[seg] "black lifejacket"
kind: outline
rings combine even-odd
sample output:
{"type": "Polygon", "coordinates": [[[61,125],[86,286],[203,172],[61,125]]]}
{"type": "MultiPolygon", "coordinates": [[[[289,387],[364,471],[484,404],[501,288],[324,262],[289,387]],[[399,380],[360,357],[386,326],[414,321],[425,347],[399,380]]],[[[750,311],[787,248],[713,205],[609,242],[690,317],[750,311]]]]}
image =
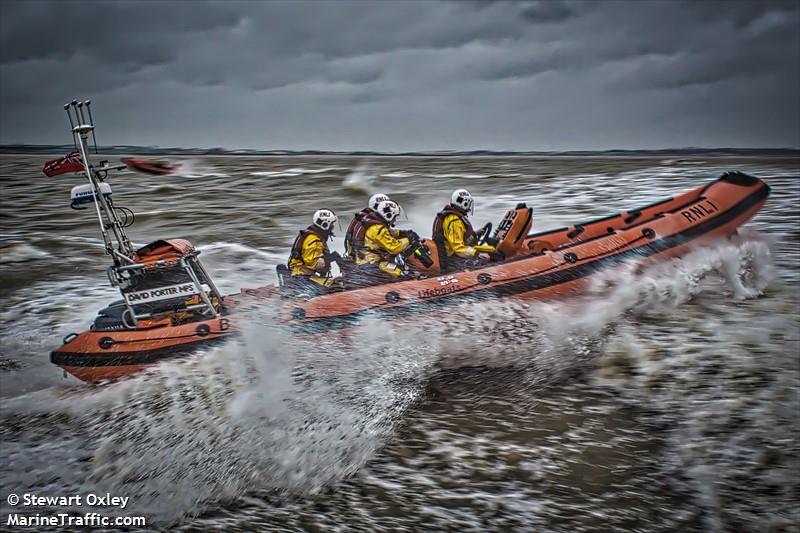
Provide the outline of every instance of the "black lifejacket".
{"type": "MultiPolygon", "coordinates": [[[[292,259],[303,260],[303,247],[306,237],[310,235],[314,235],[318,237],[323,244],[326,257],[329,252],[327,242],[329,235],[325,233],[317,227],[312,225],[304,230],[300,230],[292,246],[289,259],[287,262],[287,267],[291,268],[291,263],[292,259]]],[[[325,271],[319,273],[326,276],[330,270],[330,264],[326,258],[326,264],[325,271]]]]}
{"type": "Polygon", "coordinates": [[[447,259],[444,232],[444,220],[449,215],[456,215],[464,225],[466,229],[464,237],[464,241],[468,246],[477,244],[477,236],[467,216],[464,212],[449,203],[446,207],[436,214],[432,229],[432,238],[437,245],[437,249],[439,258],[439,263],[442,268],[446,265],[447,259]]]}
{"type": "Polygon", "coordinates": [[[345,237],[345,250],[347,255],[355,260],[359,252],[365,248],[365,235],[368,228],[376,224],[386,225],[385,221],[373,210],[368,207],[355,214],[353,219],[348,227],[345,237]]]}

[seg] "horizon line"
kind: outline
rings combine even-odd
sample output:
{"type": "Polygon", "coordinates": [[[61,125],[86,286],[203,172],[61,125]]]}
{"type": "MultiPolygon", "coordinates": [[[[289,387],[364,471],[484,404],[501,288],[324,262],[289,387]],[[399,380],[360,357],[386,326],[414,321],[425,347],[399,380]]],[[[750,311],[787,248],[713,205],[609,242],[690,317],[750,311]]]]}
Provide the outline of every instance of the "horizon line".
{"type": "MultiPolygon", "coordinates": [[[[390,151],[370,149],[335,150],[310,148],[296,149],[283,149],[279,148],[269,149],[245,148],[203,147],[116,144],[96,146],[98,151],[118,151],[122,149],[136,149],[146,151],[186,151],[228,153],[278,154],[285,153],[356,154],[364,153],[384,155],[419,154],[443,154],[447,153],[462,154],[468,153],[531,154],[607,153],[612,152],[683,152],[689,151],[702,152],[729,151],[800,152],[800,147],[735,147],[727,146],[705,147],[694,146],[649,148],[570,149],[532,150],[498,149],[477,148],[467,149],[435,149],[390,151]]],[[[25,149],[34,150],[68,148],[75,145],[64,143],[56,144],[5,143],[0,145],[0,151],[12,149],[25,149]]]]}

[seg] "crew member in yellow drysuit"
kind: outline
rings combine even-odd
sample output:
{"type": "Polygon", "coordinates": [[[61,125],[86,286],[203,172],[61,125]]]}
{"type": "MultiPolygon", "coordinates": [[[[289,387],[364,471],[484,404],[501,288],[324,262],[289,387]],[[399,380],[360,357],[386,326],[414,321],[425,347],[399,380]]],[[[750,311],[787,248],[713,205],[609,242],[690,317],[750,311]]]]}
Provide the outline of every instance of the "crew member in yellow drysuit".
{"type": "Polygon", "coordinates": [[[494,259],[498,254],[494,246],[487,244],[477,244],[482,235],[474,231],[467,215],[474,213],[474,200],[468,190],[458,189],[452,193],[450,204],[437,214],[434,222],[432,231],[433,239],[437,245],[442,271],[451,271],[470,266],[476,266],[481,263],[494,259]]]}
{"type": "Polygon", "coordinates": [[[400,208],[396,203],[390,200],[384,200],[378,204],[376,211],[380,220],[371,221],[364,234],[364,250],[356,259],[356,263],[361,267],[360,272],[373,278],[373,282],[381,282],[380,278],[397,279],[405,274],[403,258],[398,256],[408,249],[415,234],[409,231],[402,232],[393,228],[400,213],[400,208]]]}
{"type": "Polygon", "coordinates": [[[391,199],[386,195],[381,193],[377,193],[371,196],[366,207],[356,214],[347,229],[344,242],[346,255],[355,262],[359,255],[363,253],[364,249],[364,239],[366,230],[371,224],[383,222],[376,211],[380,202],[391,199]]]}
{"type": "Polygon", "coordinates": [[[304,230],[300,231],[293,244],[288,265],[293,281],[314,292],[324,292],[323,288],[328,288],[334,284],[334,280],[331,276],[331,254],[326,243],[333,235],[333,229],[338,219],[334,212],[326,209],[315,211],[312,220],[312,224],[304,230]]]}

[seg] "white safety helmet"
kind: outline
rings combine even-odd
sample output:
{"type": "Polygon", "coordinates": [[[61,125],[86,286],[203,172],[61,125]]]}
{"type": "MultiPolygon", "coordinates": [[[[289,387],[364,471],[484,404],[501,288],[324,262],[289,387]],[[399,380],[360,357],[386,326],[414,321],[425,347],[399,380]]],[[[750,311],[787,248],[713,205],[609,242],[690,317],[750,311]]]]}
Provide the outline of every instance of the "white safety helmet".
{"type": "Polygon", "coordinates": [[[460,209],[466,213],[473,214],[474,212],[474,199],[468,190],[464,189],[458,189],[451,194],[451,205],[460,209]]]}
{"type": "Polygon", "coordinates": [[[334,225],[338,222],[338,218],[332,210],[322,209],[315,212],[312,219],[313,225],[322,230],[323,231],[332,233],[334,225]]]}
{"type": "Polygon", "coordinates": [[[384,201],[391,200],[388,196],[382,193],[376,193],[370,197],[368,203],[368,207],[374,210],[377,210],[379,204],[384,201]]]}
{"type": "Polygon", "coordinates": [[[399,205],[395,202],[390,200],[385,200],[380,202],[375,210],[390,226],[395,223],[401,212],[399,205]]]}

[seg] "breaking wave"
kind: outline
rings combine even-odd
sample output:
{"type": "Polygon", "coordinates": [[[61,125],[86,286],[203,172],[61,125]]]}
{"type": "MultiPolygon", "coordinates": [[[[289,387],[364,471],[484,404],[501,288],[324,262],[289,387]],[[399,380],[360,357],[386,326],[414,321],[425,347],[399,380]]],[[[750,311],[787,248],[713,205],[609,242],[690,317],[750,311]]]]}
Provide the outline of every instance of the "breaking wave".
{"type": "Polygon", "coordinates": [[[361,164],[350,173],[343,181],[342,186],[344,189],[356,192],[361,192],[367,194],[372,194],[375,192],[374,183],[377,177],[368,164],[361,164]]]}
{"type": "Polygon", "coordinates": [[[250,175],[260,177],[298,177],[304,175],[311,175],[335,173],[341,170],[345,170],[344,167],[327,167],[315,169],[296,167],[292,167],[284,170],[270,171],[256,171],[250,172],[250,175]]]}
{"type": "Polygon", "coordinates": [[[27,243],[15,243],[0,248],[0,264],[23,263],[51,257],[49,253],[34,246],[27,243]]]}

